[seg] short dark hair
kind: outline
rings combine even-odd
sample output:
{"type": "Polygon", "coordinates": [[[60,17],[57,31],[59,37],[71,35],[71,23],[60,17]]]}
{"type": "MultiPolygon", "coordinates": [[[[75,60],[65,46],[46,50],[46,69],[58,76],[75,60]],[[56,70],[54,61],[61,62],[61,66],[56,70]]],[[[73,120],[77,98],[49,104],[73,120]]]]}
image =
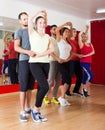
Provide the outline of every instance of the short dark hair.
{"type": "Polygon", "coordinates": [[[29,15],[25,12],[22,12],[18,15],[18,19],[21,19],[21,15],[26,14],[24,15],[29,15]]]}
{"type": "Polygon", "coordinates": [[[50,31],[53,27],[57,27],[57,25],[53,24],[55,25],[51,25],[50,27],[50,31]]]}

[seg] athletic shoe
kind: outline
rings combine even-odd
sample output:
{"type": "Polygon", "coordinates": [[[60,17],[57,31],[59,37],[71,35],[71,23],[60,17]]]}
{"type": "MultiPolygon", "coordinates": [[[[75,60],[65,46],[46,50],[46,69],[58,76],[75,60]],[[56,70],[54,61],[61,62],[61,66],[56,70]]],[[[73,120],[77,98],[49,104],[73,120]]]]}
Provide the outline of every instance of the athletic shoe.
{"type": "Polygon", "coordinates": [[[26,116],[25,112],[23,113],[21,113],[20,116],[20,121],[23,122],[27,122],[28,120],[27,116],[26,116]]]}
{"type": "Polygon", "coordinates": [[[70,106],[71,104],[65,99],[61,97],[58,98],[58,99],[60,103],[61,106],[70,106]]]}
{"type": "Polygon", "coordinates": [[[78,92],[77,92],[73,92],[74,95],[81,96],[82,98],[83,94],[78,92]]]}
{"type": "Polygon", "coordinates": [[[88,93],[84,88],[83,90],[83,95],[84,97],[88,97],[88,93]]]}
{"type": "Polygon", "coordinates": [[[70,103],[66,100],[65,101],[68,107],[69,106],[72,104],[70,103]]]}
{"type": "Polygon", "coordinates": [[[68,97],[72,96],[71,95],[70,92],[67,91],[65,95],[68,97]]]}
{"type": "Polygon", "coordinates": [[[42,122],[46,122],[48,119],[42,115],[40,114],[42,113],[39,113],[39,117],[42,122]]]}
{"type": "Polygon", "coordinates": [[[50,104],[50,99],[49,101],[48,96],[45,96],[43,101],[44,101],[45,104],[50,104]]]}
{"type": "Polygon", "coordinates": [[[28,117],[31,113],[31,109],[27,110],[25,110],[26,117],[27,115],[28,117]]]}
{"type": "Polygon", "coordinates": [[[39,117],[39,112],[35,112],[34,110],[31,110],[31,114],[33,121],[37,123],[41,122],[40,115],[39,117]]]}
{"type": "Polygon", "coordinates": [[[3,82],[4,85],[8,83],[7,79],[6,81],[5,79],[3,82]]]}
{"type": "Polygon", "coordinates": [[[56,97],[53,97],[51,100],[52,103],[56,104],[60,104],[60,103],[56,97]]]}

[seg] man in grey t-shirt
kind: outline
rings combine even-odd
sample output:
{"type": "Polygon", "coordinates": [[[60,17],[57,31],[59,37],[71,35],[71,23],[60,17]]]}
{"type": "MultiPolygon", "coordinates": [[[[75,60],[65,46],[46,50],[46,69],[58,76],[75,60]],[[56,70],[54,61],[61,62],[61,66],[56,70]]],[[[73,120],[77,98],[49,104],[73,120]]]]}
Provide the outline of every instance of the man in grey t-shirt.
{"type": "Polygon", "coordinates": [[[20,90],[20,105],[21,109],[20,116],[20,121],[24,122],[28,121],[28,119],[26,115],[29,114],[30,114],[31,110],[30,106],[31,96],[32,89],[34,88],[34,82],[35,82],[34,78],[31,73],[28,61],[29,60],[29,56],[35,56],[35,53],[34,52],[30,50],[30,46],[28,32],[28,14],[25,12],[21,12],[23,13],[20,13],[18,17],[21,27],[21,28],[16,31],[15,34],[15,49],[19,54],[19,74],[20,90]]]}

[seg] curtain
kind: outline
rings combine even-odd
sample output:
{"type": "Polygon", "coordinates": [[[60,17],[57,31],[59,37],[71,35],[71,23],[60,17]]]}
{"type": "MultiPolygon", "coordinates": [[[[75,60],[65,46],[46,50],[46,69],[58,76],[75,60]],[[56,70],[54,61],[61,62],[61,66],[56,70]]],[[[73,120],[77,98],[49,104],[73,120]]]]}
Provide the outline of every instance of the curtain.
{"type": "Polygon", "coordinates": [[[91,24],[91,41],[95,49],[95,55],[93,56],[92,69],[94,74],[93,83],[102,84],[104,84],[105,86],[105,59],[104,61],[105,55],[105,20],[98,20],[96,21],[92,21],[91,24]]]}

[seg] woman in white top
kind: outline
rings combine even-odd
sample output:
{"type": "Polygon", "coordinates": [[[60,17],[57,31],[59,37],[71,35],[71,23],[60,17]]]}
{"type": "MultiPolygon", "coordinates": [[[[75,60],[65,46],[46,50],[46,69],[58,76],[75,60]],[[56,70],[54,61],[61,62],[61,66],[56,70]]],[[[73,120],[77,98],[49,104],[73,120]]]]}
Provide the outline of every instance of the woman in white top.
{"type": "Polygon", "coordinates": [[[71,52],[72,48],[68,41],[67,40],[68,36],[69,38],[70,30],[66,27],[63,26],[72,26],[72,23],[70,22],[66,22],[66,23],[58,27],[57,30],[56,35],[58,43],[59,50],[60,54],[60,58],[65,60],[64,61],[63,63],[58,63],[58,68],[61,74],[62,78],[62,85],[63,85],[61,89],[61,95],[58,99],[61,105],[62,106],[66,106],[71,105],[65,98],[65,94],[70,83],[70,79],[69,74],[70,76],[69,71],[69,61],[71,58],[71,52]],[[60,34],[61,31],[61,36],[60,34]]]}
{"type": "Polygon", "coordinates": [[[48,121],[46,120],[48,119],[41,115],[40,110],[40,108],[42,104],[43,99],[49,88],[48,81],[47,83],[47,78],[49,70],[49,55],[54,52],[54,48],[52,43],[48,34],[45,34],[45,29],[47,21],[47,15],[45,11],[44,10],[40,11],[33,16],[31,17],[29,17],[28,22],[29,40],[30,40],[31,50],[35,52],[35,56],[33,57],[30,56],[29,63],[30,61],[30,68],[32,73],[34,77],[38,82],[38,88],[36,97],[36,101],[34,109],[31,110],[31,113],[33,121],[35,122],[48,121]],[[34,29],[33,20],[36,16],[35,24],[35,28],[34,29]],[[37,16],[38,15],[40,16],[37,16]]]}

